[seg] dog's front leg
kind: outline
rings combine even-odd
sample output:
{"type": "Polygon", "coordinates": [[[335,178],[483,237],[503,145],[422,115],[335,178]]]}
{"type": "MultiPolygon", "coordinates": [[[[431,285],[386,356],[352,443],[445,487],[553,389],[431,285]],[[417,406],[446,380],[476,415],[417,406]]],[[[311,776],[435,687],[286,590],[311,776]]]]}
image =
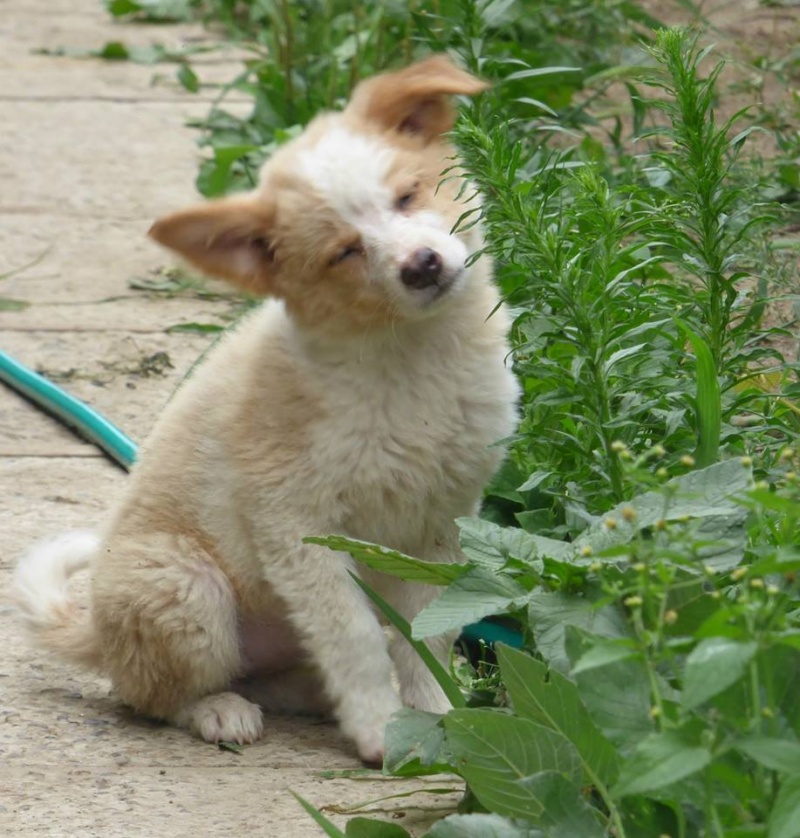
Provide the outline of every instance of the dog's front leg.
{"type": "MultiPolygon", "coordinates": [[[[435,713],[446,713],[452,705],[424,662],[410,644],[399,633],[393,632],[390,653],[395,666],[400,687],[400,693],[404,705],[435,713]]],[[[386,590],[387,600],[410,622],[430,602],[440,594],[442,589],[430,585],[401,583],[386,590]]],[[[440,663],[447,668],[453,644],[458,636],[458,631],[425,639],[425,643],[440,663]]]]}
{"type": "Polygon", "coordinates": [[[314,545],[301,545],[265,562],[266,579],[286,605],[289,617],[305,648],[318,668],[343,733],[354,741],[362,759],[369,764],[380,764],[383,760],[385,727],[389,719],[402,705],[391,681],[391,664],[385,634],[367,599],[349,575],[356,572],[352,558],[314,545]]]}

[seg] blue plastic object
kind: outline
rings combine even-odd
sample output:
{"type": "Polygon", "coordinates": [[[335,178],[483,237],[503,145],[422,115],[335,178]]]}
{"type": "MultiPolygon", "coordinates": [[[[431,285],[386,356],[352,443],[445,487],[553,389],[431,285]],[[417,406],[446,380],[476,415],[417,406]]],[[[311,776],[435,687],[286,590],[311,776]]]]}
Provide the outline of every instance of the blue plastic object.
{"type": "Polygon", "coordinates": [[[113,460],[126,470],[130,470],[136,458],[137,445],[115,426],[83,402],[69,394],[39,374],[27,368],[0,349],[0,380],[54,416],[63,423],[100,448],[113,460]]]}

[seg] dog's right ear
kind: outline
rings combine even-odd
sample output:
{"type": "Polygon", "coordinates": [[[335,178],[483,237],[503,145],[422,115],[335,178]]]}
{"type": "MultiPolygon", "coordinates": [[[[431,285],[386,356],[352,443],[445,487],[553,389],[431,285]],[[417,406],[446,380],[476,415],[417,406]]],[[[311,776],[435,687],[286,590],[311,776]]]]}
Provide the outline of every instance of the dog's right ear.
{"type": "Polygon", "coordinates": [[[487,83],[459,68],[444,54],[435,54],[404,69],[375,76],[360,83],[355,89],[345,112],[359,116],[387,130],[418,137],[425,143],[452,129],[455,119],[455,110],[450,100],[453,95],[475,95],[488,87],[487,83]]]}
{"type": "Polygon", "coordinates": [[[275,257],[270,235],[274,219],[274,211],[261,200],[247,195],[212,201],[176,212],[156,221],[149,231],[149,236],[161,244],[175,251],[197,268],[210,275],[226,279],[255,293],[266,294],[270,292],[271,278],[274,272],[275,257]]]}

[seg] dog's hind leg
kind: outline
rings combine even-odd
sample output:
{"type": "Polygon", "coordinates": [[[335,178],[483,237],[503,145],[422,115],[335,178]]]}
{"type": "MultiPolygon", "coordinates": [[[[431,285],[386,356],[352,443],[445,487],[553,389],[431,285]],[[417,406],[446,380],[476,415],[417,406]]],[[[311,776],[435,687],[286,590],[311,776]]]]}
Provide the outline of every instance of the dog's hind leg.
{"type": "Polygon", "coordinates": [[[105,547],[105,554],[95,569],[93,584],[93,620],[104,647],[105,666],[120,699],[141,713],[187,727],[207,741],[251,742],[260,737],[263,727],[260,708],[228,689],[242,667],[235,595],[228,579],[214,559],[191,538],[164,533],[111,540],[105,547]]]}

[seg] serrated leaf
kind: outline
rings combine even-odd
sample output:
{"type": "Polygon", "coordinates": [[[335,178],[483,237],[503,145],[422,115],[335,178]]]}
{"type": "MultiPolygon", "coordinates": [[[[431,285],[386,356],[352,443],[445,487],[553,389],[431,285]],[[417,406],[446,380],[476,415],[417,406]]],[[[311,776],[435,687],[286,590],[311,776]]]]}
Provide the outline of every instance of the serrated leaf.
{"type": "Polygon", "coordinates": [[[670,731],[651,735],[641,742],[633,754],[623,765],[619,780],[612,792],[616,797],[652,792],[680,781],[700,771],[711,763],[712,755],[708,748],[688,743],[675,732],[670,731]]]}
{"type": "Polygon", "coordinates": [[[515,527],[502,527],[484,519],[474,518],[460,518],[456,520],[460,531],[459,540],[463,551],[470,562],[491,570],[497,570],[503,567],[510,558],[519,559],[541,572],[541,556],[550,555],[556,558],[565,558],[572,555],[573,550],[567,543],[535,535],[515,527]]]}
{"type": "MultiPolygon", "coordinates": [[[[629,751],[654,729],[650,714],[650,683],[644,661],[636,659],[628,659],[607,664],[600,678],[597,672],[580,673],[574,676],[582,700],[594,722],[607,738],[625,753],[629,751]]],[[[566,627],[565,647],[570,661],[576,661],[597,643],[598,638],[579,627],[573,625],[566,627]]]]}
{"type": "MultiPolygon", "coordinates": [[[[748,490],[752,483],[752,470],[738,459],[733,459],[691,472],[669,481],[662,490],[647,492],[617,506],[603,516],[603,520],[591,526],[574,543],[575,553],[587,546],[595,554],[616,546],[630,542],[642,529],[654,527],[661,520],[667,521],[701,519],[694,534],[697,540],[720,541],[720,546],[711,545],[699,552],[703,563],[719,568],[736,564],[741,557],[738,547],[732,550],[730,542],[743,545],[745,536],[743,525],[747,512],[733,497],[748,490]],[[616,525],[610,529],[605,522],[612,518],[616,525]]],[[[584,563],[594,560],[586,558],[584,563]]]]}
{"type": "Polygon", "coordinates": [[[800,775],[800,742],[772,737],[754,735],[738,741],[735,745],[736,749],[750,757],[762,765],[771,770],[793,775],[800,775]]]}
{"type": "Polygon", "coordinates": [[[454,767],[466,779],[475,795],[487,809],[506,816],[524,818],[536,821],[543,813],[546,803],[544,797],[533,778],[543,772],[554,771],[572,781],[578,782],[582,773],[579,756],[569,741],[560,734],[532,721],[496,711],[467,709],[450,712],[443,720],[446,744],[454,758],[454,767]]]}
{"type": "Polygon", "coordinates": [[[440,715],[403,707],[392,718],[386,727],[385,744],[384,770],[396,776],[416,776],[446,770],[445,765],[438,765],[444,740],[444,733],[440,715]]]}
{"type": "Polygon", "coordinates": [[[550,592],[540,589],[534,590],[529,597],[528,613],[530,624],[536,638],[537,649],[551,666],[565,674],[569,673],[571,666],[564,643],[566,626],[573,625],[599,636],[609,638],[631,638],[631,632],[625,615],[621,608],[614,605],[597,606],[594,600],[603,596],[598,588],[587,588],[582,596],[561,592],[550,592]]]}
{"type": "Polygon", "coordinates": [[[560,733],[572,742],[581,759],[587,781],[595,784],[599,781],[606,785],[615,782],[619,770],[617,753],[613,746],[596,727],[580,698],[577,686],[562,675],[526,654],[503,645],[498,645],[496,650],[502,676],[516,713],[546,726],[560,733]]]}
{"type": "Polygon", "coordinates": [[[499,815],[477,813],[465,815],[452,815],[437,822],[423,838],[545,838],[544,834],[538,829],[518,825],[499,815]]]}
{"type": "Polygon", "coordinates": [[[334,550],[348,553],[359,562],[373,569],[404,580],[434,585],[448,585],[464,574],[469,569],[466,565],[432,562],[426,562],[406,555],[397,551],[374,544],[342,536],[334,535],[324,537],[310,536],[303,539],[304,543],[318,544],[334,550]]]}
{"type": "Polygon", "coordinates": [[[435,600],[423,609],[414,620],[412,626],[412,635],[416,640],[462,629],[466,625],[476,622],[487,616],[501,614],[524,607],[529,597],[528,591],[512,578],[495,574],[475,566],[455,581],[435,600]]]}
{"type": "Polygon", "coordinates": [[[688,709],[695,708],[735,683],[744,675],[750,662],[758,651],[758,645],[755,641],[743,643],[726,637],[711,637],[701,641],[688,656],[685,663],[682,705],[688,709]]]}
{"type": "Polygon", "coordinates": [[[769,816],[767,838],[798,838],[800,834],[800,777],[791,777],[781,785],[769,816]]]}
{"type": "Polygon", "coordinates": [[[638,653],[632,641],[626,639],[599,641],[578,658],[571,670],[572,676],[636,657],[638,653]]]}

